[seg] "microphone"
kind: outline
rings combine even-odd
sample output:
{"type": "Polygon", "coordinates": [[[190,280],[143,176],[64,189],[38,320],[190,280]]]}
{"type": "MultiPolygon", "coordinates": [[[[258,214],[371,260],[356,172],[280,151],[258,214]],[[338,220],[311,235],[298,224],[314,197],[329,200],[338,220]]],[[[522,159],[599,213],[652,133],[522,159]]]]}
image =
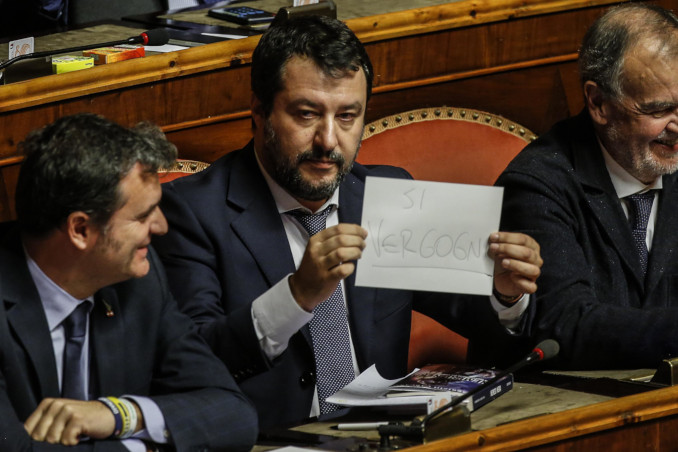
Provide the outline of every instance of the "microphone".
{"type": "Polygon", "coordinates": [[[58,50],[54,50],[38,52],[23,55],[19,55],[0,64],[0,70],[20,60],[45,57],[53,55],[86,50],[102,47],[109,47],[124,44],[140,44],[152,46],[160,46],[166,44],[169,40],[169,34],[165,28],[159,28],[143,32],[139,35],[120,40],[74,47],[58,50]]]}
{"type": "Polygon", "coordinates": [[[494,377],[466,393],[456,397],[446,404],[433,411],[422,418],[415,418],[408,427],[399,422],[379,426],[378,431],[382,439],[382,444],[387,444],[389,436],[400,436],[418,439],[422,439],[424,434],[426,424],[439,415],[444,412],[455,407],[465,400],[493,384],[507,375],[515,372],[532,363],[545,360],[550,359],[558,355],[560,349],[558,342],[552,339],[546,339],[538,344],[529,354],[515,364],[504,370],[497,373],[494,377]]]}
{"type": "MultiPolygon", "coordinates": [[[[167,44],[169,40],[169,34],[166,28],[162,28],[155,29],[149,30],[140,34],[140,35],[128,38],[126,43],[131,44],[140,43],[144,45],[153,46],[159,46],[167,44]]],[[[103,48],[108,45],[102,45],[103,48]]]]}

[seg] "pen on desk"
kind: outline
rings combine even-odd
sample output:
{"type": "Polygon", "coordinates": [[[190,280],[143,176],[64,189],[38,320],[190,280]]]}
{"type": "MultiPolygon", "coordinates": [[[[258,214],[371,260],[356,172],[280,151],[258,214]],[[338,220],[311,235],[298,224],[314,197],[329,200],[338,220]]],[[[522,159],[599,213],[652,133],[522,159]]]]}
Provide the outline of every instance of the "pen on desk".
{"type": "Polygon", "coordinates": [[[341,423],[335,426],[336,430],[352,431],[375,430],[382,425],[386,425],[389,423],[385,421],[383,422],[369,422],[347,423],[341,423]]]}

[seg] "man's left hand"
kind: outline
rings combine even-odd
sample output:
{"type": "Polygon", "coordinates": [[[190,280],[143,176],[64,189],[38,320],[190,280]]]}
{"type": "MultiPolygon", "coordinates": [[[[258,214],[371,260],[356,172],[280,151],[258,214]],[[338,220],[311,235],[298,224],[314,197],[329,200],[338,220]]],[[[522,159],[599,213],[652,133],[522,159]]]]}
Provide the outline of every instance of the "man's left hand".
{"type": "Polygon", "coordinates": [[[45,398],[26,421],[24,427],[33,440],[70,446],[78,445],[80,435],[96,439],[103,439],[112,435],[115,427],[115,421],[111,410],[99,401],[86,401],[58,398],[45,398]]]}
{"type": "Polygon", "coordinates": [[[506,297],[517,297],[522,294],[533,294],[537,289],[536,280],[540,274],[543,261],[541,257],[539,244],[531,237],[521,233],[499,232],[491,234],[488,255],[495,261],[494,278],[494,288],[500,294],[506,297]]]}

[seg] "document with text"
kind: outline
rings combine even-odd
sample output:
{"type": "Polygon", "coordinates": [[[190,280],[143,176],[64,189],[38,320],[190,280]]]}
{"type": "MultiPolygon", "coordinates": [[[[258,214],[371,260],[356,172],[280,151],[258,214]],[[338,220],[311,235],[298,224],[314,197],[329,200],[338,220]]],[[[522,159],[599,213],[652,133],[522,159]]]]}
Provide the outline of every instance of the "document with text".
{"type": "Polygon", "coordinates": [[[367,246],[357,264],[356,285],[371,287],[491,295],[494,263],[487,255],[489,234],[498,231],[502,204],[503,188],[495,187],[373,177],[367,177],[361,225],[368,231],[367,246]]]}

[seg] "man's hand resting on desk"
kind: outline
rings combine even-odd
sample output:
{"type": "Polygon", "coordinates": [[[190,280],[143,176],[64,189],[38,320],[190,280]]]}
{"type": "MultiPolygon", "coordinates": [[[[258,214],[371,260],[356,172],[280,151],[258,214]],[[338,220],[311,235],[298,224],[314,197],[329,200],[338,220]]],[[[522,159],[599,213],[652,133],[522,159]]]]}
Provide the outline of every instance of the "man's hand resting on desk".
{"type": "MultiPolygon", "coordinates": [[[[95,439],[106,439],[114,433],[115,425],[115,420],[110,408],[98,401],[88,401],[60,398],[45,398],[28,418],[24,424],[24,427],[33,440],[70,446],[77,445],[81,436],[85,436],[95,439]]],[[[134,430],[138,431],[143,425],[143,416],[135,403],[132,404],[137,412],[137,424],[134,430]]]]}
{"type": "Polygon", "coordinates": [[[494,274],[494,284],[495,294],[501,302],[515,302],[524,294],[533,294],[537,288],[536,281],[539,275],[543,261],[541,257],[539,244],[530,236],[520,233],[498,232],[491,235],[489,240],[490,244],[488,254],[494,261],[495,265],[494,274]]]}

